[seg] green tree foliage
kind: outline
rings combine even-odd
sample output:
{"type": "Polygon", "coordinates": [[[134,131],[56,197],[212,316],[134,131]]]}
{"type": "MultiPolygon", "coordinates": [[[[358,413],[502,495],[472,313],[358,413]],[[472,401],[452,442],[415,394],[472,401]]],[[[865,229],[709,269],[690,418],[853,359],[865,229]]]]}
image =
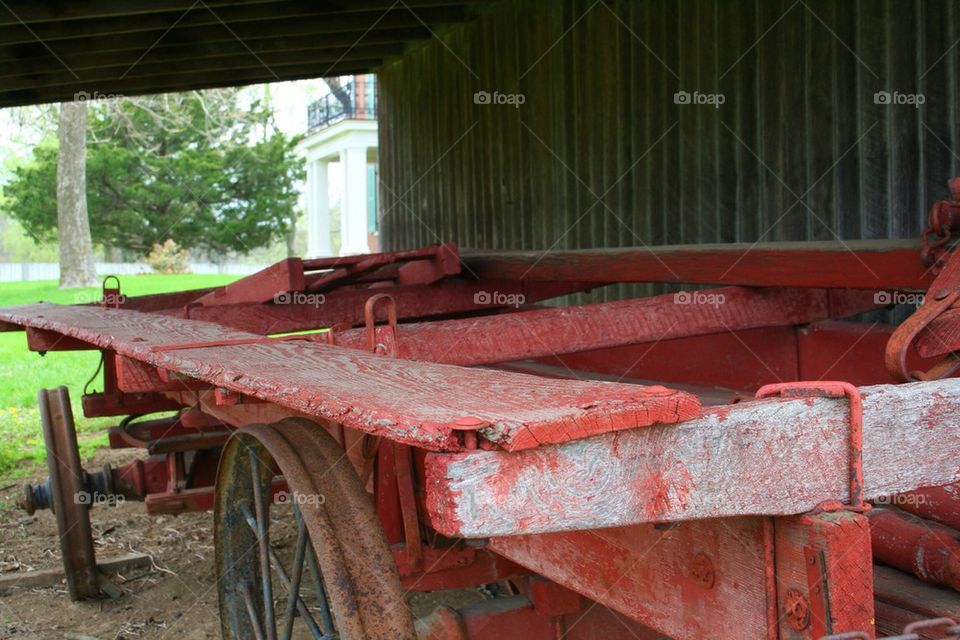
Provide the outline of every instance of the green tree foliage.
{"type": "MultiPolygon", "coordinates": [[[[293,221],[298,194],[294,186],[304,171],[293,150],[295,141],[275,128],[269,107],[259,100],[241,107],[239,91],[231,89],[105,101],[91,103],[87,157],[87,193],[91,232],[95,243],[146,255],[154,245],[172,238],[185,249],[196,249],[214,256],[231,252],[244,253],[283,237],[293,221]]],[[[47,143],[36,146],[32,160],[16,168],[0,205],[38,241],[56,237],[56,145],[47,143]]]]}

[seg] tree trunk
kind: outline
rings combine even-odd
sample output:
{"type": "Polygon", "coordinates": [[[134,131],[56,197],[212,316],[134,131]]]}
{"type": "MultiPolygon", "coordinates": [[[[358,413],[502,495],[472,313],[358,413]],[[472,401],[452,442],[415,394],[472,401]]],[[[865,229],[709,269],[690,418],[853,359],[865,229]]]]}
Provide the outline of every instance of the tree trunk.
{"type": "Polygon", "coordinates": [[[85,150],[87,115],[86,101],[61,103],[59,125],[59,152],[57,170],[57,197],[60,274],[60,288],[70,288],[99,285],[96,275],[87,209],[85,173],[85,150]]]}

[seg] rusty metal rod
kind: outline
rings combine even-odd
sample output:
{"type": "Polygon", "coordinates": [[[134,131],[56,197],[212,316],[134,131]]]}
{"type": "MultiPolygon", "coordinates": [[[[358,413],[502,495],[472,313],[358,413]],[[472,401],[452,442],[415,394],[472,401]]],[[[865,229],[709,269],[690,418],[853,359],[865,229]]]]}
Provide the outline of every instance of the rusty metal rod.
{"type": "Polygon", "coordinates": [[[889,508],[877,508],[868,512],[874,558],[933,584],[944,585],[960,591],[960,544],[954,537],[959,533],[936,524],[889,508]]]}

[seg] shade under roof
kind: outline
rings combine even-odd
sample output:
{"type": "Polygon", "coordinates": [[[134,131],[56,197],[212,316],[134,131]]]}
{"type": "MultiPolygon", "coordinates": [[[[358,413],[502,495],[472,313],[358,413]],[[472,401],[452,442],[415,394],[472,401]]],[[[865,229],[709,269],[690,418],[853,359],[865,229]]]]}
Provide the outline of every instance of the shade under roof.
{"type": "Polygon", "coordinates": [[[270,82],[368,72],[400,54],[411,44],[429,38],[449,25],[468,20],[475,12],[478,3],[461,0],[64,0],[41,2],[34,0],[6,0],[0,3],[0,107],[71,100],[78,94],[88,96],[130,95],[270,82]]]}

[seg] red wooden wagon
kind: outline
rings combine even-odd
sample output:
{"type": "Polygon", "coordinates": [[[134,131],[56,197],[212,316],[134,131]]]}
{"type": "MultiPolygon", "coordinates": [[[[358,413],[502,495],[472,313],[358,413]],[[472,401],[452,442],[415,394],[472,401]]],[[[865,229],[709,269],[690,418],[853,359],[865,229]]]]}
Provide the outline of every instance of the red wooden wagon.
{"type": "Polygon", "coordinates": [[[214,509],[222,629],[225,638],[322,637],[392,639],[416,636],[404,593],[497,584],[498,597],[462,610],[442,608],[418,624],[421,636],[437,638],[769,638],[871,637],[911,626],[903,637],[948,637],[960,615],[960,493],[960,383],[952,377],[960,348],[960,261],[948,253],[960,203],[943,201],[934,208],[922,248],[912,241],[689,246],[539,253],[459,251],[453,245],[336,259],[289,259],[224,288],[129,298],[107,287],[99,305],[40,304],[0,310],[2,330],[24,329],[32,351],[100,350],[104,390],[82,397],[85,416],[124,416],[109,436],[112,447],[142,447],[147,456],[125,467],[82,471],[65,389],[40,392],[51,480],[24,489],[27,508],[55,508],[72,597],[97,597],[101,588],[89,530],[89,505],[117,495],[143,499],[150,514],[214,509]],[[680,292],[583,306],[544,306],[537,303],[613,283],[670,283],[691,287],[680,292]],[[898,302],[923,301],[900,326],[850,320],[898,302]],[[281,527],[295,540],[280,551],[272,544],[281,527]]]}

